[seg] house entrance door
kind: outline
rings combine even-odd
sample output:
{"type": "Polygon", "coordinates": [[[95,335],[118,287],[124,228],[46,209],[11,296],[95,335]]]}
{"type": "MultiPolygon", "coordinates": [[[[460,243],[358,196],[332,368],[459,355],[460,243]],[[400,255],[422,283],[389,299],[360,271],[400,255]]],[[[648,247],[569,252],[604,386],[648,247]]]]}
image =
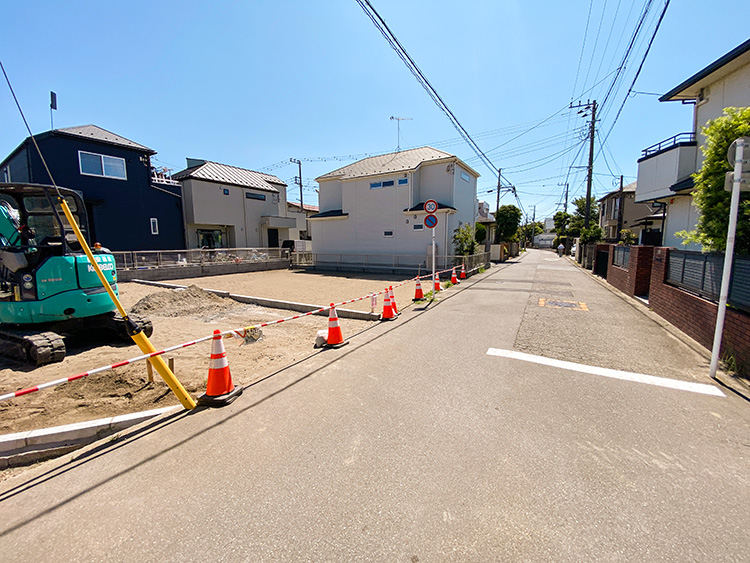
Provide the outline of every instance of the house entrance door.
{"type": "Polygon", "coordinates": [[[279,238],[278,229],[272,229],[267,229],[268,233],[268,248],[277,248],[279,245],[279,238]]]}

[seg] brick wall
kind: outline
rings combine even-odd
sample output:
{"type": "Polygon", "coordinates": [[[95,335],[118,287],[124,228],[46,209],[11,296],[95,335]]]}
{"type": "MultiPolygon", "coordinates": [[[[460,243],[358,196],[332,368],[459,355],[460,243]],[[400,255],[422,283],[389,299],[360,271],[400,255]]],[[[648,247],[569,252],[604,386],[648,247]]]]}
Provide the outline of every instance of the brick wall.
{"type": "MultiPolygon", "coordinates": [[[[718,305],[665,283],[670,248],[658,247],[654,249],[650,283],[649,303],[655,312],[708,349],[712,348],[718,305]]],[[[750,374],[750,314],[727,307],[722,342],[721,355],[729,354],[733,355],[740,371],[744,374],[750,374]]]]}
{"type": "Polygon", "coordinates": [[[649,290],[651,282],[652,264],[654,247],[650,246],[630,246],[629,262],[627,270],[613,265],[614,252],[610,247],[609,256],[609,263],[607,273],[607,282],[628,295],[633,296],[642,296],[649,295],[649,290]]]}

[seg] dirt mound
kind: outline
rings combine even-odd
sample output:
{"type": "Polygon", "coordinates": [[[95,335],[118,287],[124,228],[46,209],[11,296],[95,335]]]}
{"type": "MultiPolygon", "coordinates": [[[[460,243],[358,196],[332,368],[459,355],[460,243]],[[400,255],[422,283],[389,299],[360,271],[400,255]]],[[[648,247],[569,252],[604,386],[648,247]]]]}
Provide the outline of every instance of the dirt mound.
{"type": "Polygon", "coordinates": [[[132,307],[131,311],[142,316],[157,315],[164,317],[201,316],[232,308],[238,304],[234,301],[206,291],[194,284],[185,289],[177,289],[162,291],[148,295],[140,300],[132,307]]]}

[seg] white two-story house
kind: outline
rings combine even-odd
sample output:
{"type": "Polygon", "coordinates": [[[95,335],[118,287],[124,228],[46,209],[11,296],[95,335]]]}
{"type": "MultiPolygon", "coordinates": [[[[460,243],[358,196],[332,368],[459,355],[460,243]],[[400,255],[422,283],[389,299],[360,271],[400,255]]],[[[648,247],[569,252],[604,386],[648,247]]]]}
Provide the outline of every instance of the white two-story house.
{"type": "Polygon", "coordinates": [[[659,98],[661,102],[672,101],[694,104],[692,130],[680,133],[643,150],[643,155],[638,161],[638,176],[635,203],[661,204],[666,207],[663,246],[700,250],[700,245],[682,246],[682,240],[674,234],[682,230],[694,230],[700,213],[692,203],[693,174],[702,168],[703,156],[700,146],[706,141],[700,130],[708,121],[722,116],[725,107],[750,107],[750,39],[697,73],[659,98]]]}
{"type": "Polygon", "coordinates": [[[209,161],[187,158],[188,168],[172,176],[182,184],[187,248],[236,248],[279,247],[282,241],[290,238],[290,229],[296,229],[296,219],[287,217],[286,184],[275,176],[209,161]]]}
{"type": "MultiPolygon", "coordinates": [[[[452,238],[455,230],[468,223],[474,227],[476,212],[476,185],[479,174],[455,156],[430,147],[423,147],[364,159],[316,178],[319,185],[319,213],[309,217],[314,251],[320,256],[337,254],[336,260],[342,262],[414,266],[425,263],[425,258],[430,255],[432,232],[425,225],[424,203],[429,199],[437,202],[435,237],[438,256],[452,255],[453,251],[452,238]]],[[[446,258],[438,258],[438,266],[446,262],[446,258]]]]}

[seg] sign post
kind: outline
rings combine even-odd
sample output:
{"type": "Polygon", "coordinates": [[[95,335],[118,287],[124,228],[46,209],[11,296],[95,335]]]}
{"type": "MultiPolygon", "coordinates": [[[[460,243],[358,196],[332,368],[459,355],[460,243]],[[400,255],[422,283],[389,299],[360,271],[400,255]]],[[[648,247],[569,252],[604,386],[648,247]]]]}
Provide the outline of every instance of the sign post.
{"type": "Polygon", "coordinates": [[[424,210],[427,215],[424,220],[424,223],[427,228],[431,229],[432,233],[432,294],[434,300],[435,292],[436,253],[435,244],[435,228],[438,222],[437,216],[433,214],[438,210],[438,204],[435,200],[429,199],[424,204],[424,210]]]}
{"type": "Polygon", "coordinates": [[[750,154],[750,137],[741,137],[733,142],[728,151],[728,161],[734,166],[728,230],[724,258],[724,263],[713,345],[709,376],[715,379],[721,345],[734,253],[735,238],[739,205],[740,193],[743,183],[747,184],[747,174],[750,170],[750,160],[745,158],[745,154],[750,154]],[[746,153],[745,147],[749,149],[746,153]]]}

